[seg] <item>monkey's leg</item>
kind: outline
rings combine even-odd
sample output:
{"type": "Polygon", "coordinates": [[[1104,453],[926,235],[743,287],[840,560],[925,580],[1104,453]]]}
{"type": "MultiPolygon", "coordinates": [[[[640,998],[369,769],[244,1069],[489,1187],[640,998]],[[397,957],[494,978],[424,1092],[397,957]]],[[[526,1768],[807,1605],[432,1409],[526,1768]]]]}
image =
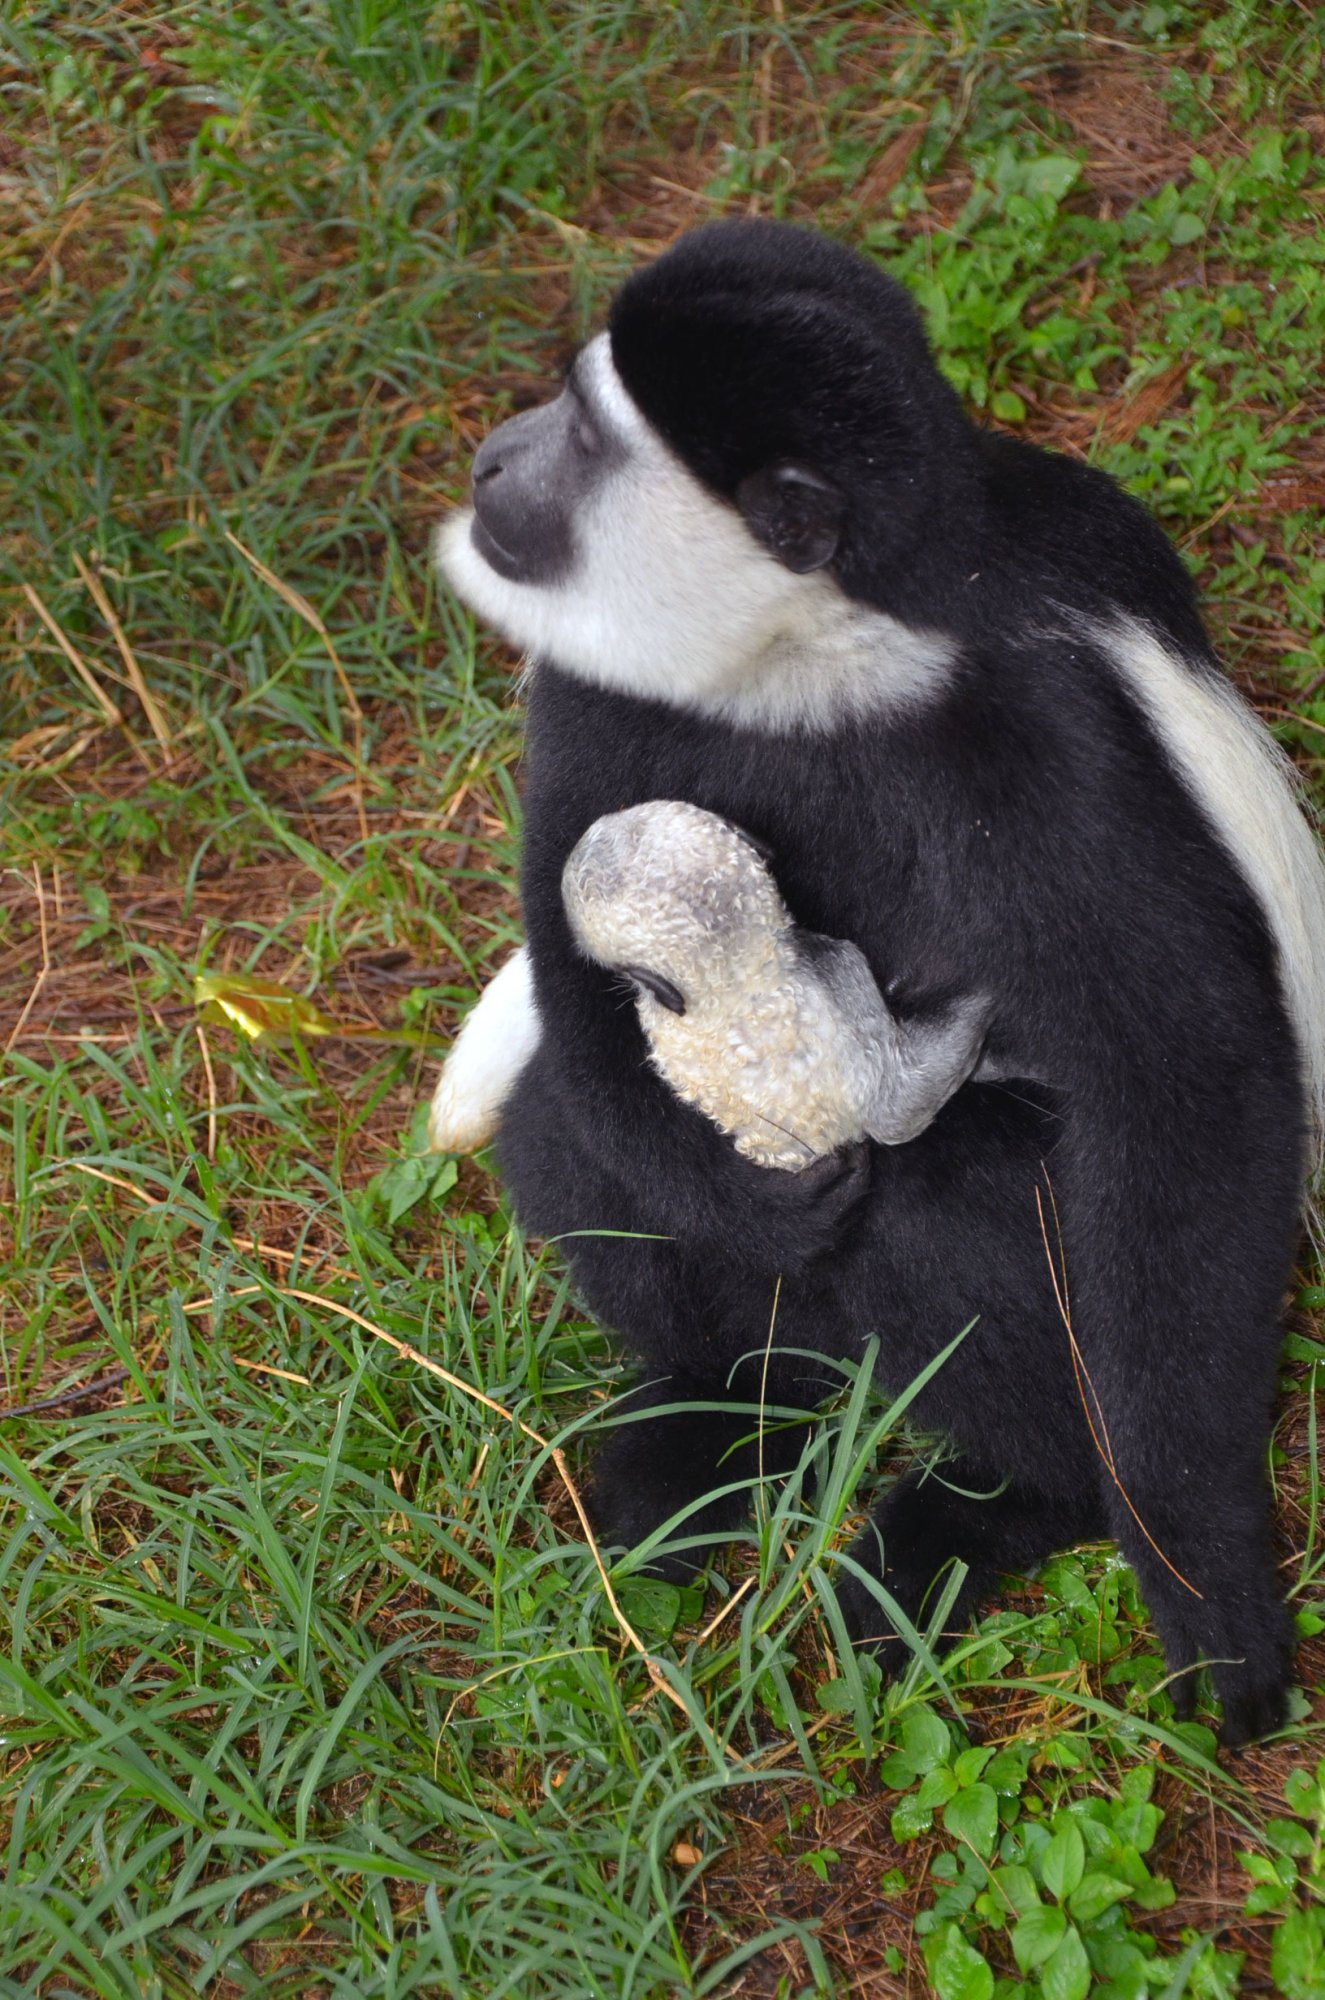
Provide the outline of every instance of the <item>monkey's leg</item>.
{"type": "Polygon", "coordinates": [[[672,1580],[685,1581],[705,1565],[712,1545],[732,1538],[749,1517],[757,1484],[792,1471],[805,1441],[806,1425],[787,1419],[781,1409],[760,1404],[758,1383],[743,1369],[732,1386],[677,1374],[642,1385],[618,1405],[621,1418],[600,1449],[593,1467],[590,1502],[596,1528],[605,1542],[635,1548],[685,1509],[660,1553],[649,1556],[649,1571],[672,1580]]]}
{"type": "MultiPolygon", "coordinates": [[[[1002,1573],[1026,1574],[1057,1551],[1108,1532],[1103,1507],[1089,1483],[1079,1496],[1053,1498],[1014,1483],[1000,1484],[998,1473],[968,1457],[958,1457],[933,1470],[919,1469],[907,1475],[878,1502],[869,1525],[849,1550],[853,1560],[882,1583],[914,1626],[923,1631],[954,1561],[964,1562],[968,1572],[945,1621],[944,1646],[959,1637],[1002,1573]]],[[[859,1578],[842,1569],[834,1586],[849,1630],[856,1643],[875,1647],[886,1667],[895,1670],[905,1662],[905,1647],[876,1597],[859,1578]]]]}
{"type": "Polygon", "coordinates": [[[1119,1458],[1117,1485],[1106,1472],[1101,1480],[1111,1519],[1110,1529],[1134,1568],[1176,1677],[1171,1690],[1181,1716],[1193,1711],[1195,1668],[1207,1662],[1223,1709],[1221,1740],[1231,1748],[1267,1734],[1283,1724],[1292,1662],[1292,1625],[1282,1599],[1272,1543],[1268,1485],[1260,1452],[1244,1440],[1183,1437],[1178,1416],[1171,1448],[1147,1463],[1134,1449],[1119,1458]]]}
{"type": "MultiPolygon", "coordinates": [[[[1239,1213],[1216,1211],[1215,1189],[1198,1215],[1203,1222],[1202,1266],[1174,1224],[1145,1258],[1111,1267],[1099,1258],[1105,1232],[1077,1240],[1073,1299],[1084,1399],[1092,1410],[1096,1483],[1113,1533],[1137,1576],[1173,1671],[1175,1700],[1190,1713],[1195,1666],[1207,1662],[1223,1709],[1222,1740],[1232,1748],[1274,1730],[1284,1721],[1291,1670],[1291,1627],[1275,1559],[1265,1458],[1270,1435],[1277,1351],[1279,1290],[1286,1264],[1268,1227],[1238,1232],[1239,1213]]],[[[1250,1208],[1249,1173],[1239,1158],[1239,1199],[1250,1208]]],[[[1157,1196],[1148,1205],[1153,1216],[1163,1207],[1157,1196]]]]}
{"type": "Polygon", "coordinates": [[[1109,1085],[1102,1071],[1079,1090],[1054,1167],[1054,1212],[1062,1217],[1061,1272],[1067,1283],[1080,1403],[1094,1433],[1095,1479],[1121,1550],[1133,1564],[1177,1680],[1174,1694],[1190,1702],[1190,1666],[1207,1661],[1224,1710],[1222,1738],[1231,1747],[1276,1728],[1284,1719],[1290,1676],[1290,1630],[1274,1555],[1265,1460],[1272,1427],[1283,1289],[1292,1269],[1303,1163],[1301,1084],[1290,1043],[1244,989],[1235,1015],[1231,999],[1197,1040],[1194,1061],[1175,1014],[1161,1068],[1109,1085]]]}

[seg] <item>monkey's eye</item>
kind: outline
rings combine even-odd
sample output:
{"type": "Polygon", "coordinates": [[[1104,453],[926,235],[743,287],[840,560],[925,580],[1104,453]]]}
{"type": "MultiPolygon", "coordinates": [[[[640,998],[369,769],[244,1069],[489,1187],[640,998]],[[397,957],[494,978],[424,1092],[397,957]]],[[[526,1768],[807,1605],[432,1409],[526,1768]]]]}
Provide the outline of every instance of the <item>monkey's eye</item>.
{"type": "Polygon", "coordinates": [[[571,436],[577,448],[586,455],[592,455],[598,451],[600,444],[599,434],[587,416],[581,412],[576,415],[572,425],[571,436]]]}
{"type": "Polygon", "coordinates": [[[684,995],[674,983],[651,968],[631,964],[620,968],[625,977],[637,988],[648,992],[667,1010],[678,1015],[684,1015],[686,1011],[686,1000],[684,995]]]}

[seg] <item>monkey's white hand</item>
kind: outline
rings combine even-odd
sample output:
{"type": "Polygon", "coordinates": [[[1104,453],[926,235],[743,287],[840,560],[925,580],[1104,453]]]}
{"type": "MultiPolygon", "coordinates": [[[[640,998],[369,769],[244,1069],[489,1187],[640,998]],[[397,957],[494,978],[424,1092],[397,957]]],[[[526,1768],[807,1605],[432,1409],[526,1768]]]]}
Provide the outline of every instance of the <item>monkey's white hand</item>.
{"type": "Polygon", "coordinates": [[[517,1078],[539,1044],[540,1029],[527,947],[521,947],[501,968],[469,1014],[448,1055],[433,1096],[429,1121],[429,1146],[435,1152],[474,1152],[488,1143],[499,1129],[503,1107],[517,1078]]]}

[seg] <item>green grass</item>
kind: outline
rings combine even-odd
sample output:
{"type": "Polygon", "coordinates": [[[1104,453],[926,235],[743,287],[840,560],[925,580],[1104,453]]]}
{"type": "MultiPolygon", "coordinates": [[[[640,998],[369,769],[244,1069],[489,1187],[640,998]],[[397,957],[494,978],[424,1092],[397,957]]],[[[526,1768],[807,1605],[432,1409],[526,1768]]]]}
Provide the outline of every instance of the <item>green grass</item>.
{"type": "Polygon", "coordinates": [[[480,1163],[449,1176],[411,1162],[407,1132],[456,1015],[514,937],[520,717],[508,661],[436,589],[427,538],[486,426],[556,372],[627,268],[692,219],[748,208],[818,222],[872,248],[917,290],[953,381],[988,416],[1107,464],[1157,509],[1200,573],[1222,649],[1316,782],[1324,732],[1325,144],[1318,108],[1325,30],[1302,5],[765,7],[750,0],[253,4],[13,5],[0,14],[0,667],[5,846],[1,891],[0,1401],[11,1407],[101,1381],[96,1394],[0,1421],[1,1993],[23,1995],[557,1996],[932,1991],[949,2000],[1325,1991],[1325,1571],[1316,1411],[1324,1295],[1308,1270],[1291,1325],[1273,1466],[1307,1686],[1282,1740],[1220,1768],[1205,1724],[1174,1725],[1159,1653],[1130,1574],[1104,1549],[1066,1555],[984,1621],[935,1681],[923,1660],[886,1696],[843,1644],[829,1585],[842,1528],[898,1420],[859,1376],[804,1448],[820,1479],[777,1488],[705,1601],[618,1571],[616,1617],[551,1450],[576,1474],[622,1380],[620,1359],[578,1310],[554,1251],[523,1246],[480,1163]],[[195,1013],[198,971],[281,978],[343,1022],[401,1036],[257,1044],[195,1013]],[[125,637],[119,645],[78,563],[98,577],[125,637]],[[81,660],[99,699],[39,616],[31,591],[81,660]],[[373,1328],[449,1370],[448,1384],[373,1328]]]}

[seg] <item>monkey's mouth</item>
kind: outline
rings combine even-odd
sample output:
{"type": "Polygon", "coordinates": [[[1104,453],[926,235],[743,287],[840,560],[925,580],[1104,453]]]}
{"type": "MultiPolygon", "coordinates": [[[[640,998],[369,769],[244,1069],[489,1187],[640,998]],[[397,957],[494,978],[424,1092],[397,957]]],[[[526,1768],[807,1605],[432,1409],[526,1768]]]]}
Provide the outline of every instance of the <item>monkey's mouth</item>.
{"type": "Polygon", "coordinates": [[[470,529],[470,541],[476,552],[493,570],[507,580],[521,583],[529,580],[528,567],[500,543],[485,524],[475,502],[470,529]]]}
{"type": "Polygon", "coordinates": [[[555,505],[523,490],[518,480],[492,473],[472,479],[470,541],[475,552],[498,576],[516,583],[541,588],[558,585],[573,568],[575,548],[569,523],[555,505]]]}

